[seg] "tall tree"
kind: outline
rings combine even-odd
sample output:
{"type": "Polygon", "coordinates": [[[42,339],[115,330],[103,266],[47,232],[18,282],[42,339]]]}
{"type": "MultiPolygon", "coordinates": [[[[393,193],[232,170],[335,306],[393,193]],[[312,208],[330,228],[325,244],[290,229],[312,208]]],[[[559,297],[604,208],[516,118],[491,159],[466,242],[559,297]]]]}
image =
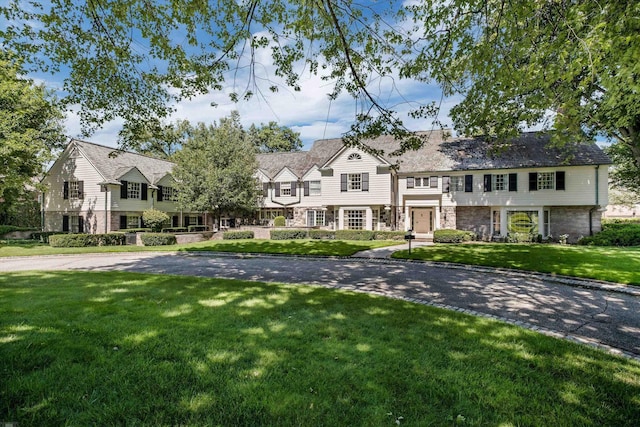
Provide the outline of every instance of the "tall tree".
{"type": "Polygon", "coordinates": [[[640,28],[640,2],[615,0],[585,1],[556,0],[552,1],[524,0],[512,1],[452,0],[447,2],[427,1],[413,2],[409,9],[414,26],[410,31],[415,35],[409,46],[419,52],[401,68],[402,75],[411,78],[433,78],[442,86],[446,95],[462,94],[463,100],[450,111],[456,128],[464,133],[493,135],[499,138],[511,137],[527,127],[541,124],[552,131],[556,143],[590,140],[602,135],[616,146],[613,153],[619,160],[626,159],[624,167],[619,169],[627,184],[640,188],[640,28]],[[629,179],[628,166],[634,171],[634,179],[629,179]]]}
{"type": "Polygon", "coordinates": [[[32,80],[22,78],[22,70],[16,57],[0,50],[0,217],[4,218],[11,209],[12,205],[25,198],[25,192],[30,186],[32,190],[36,183],[32,180],[41,175],[48,161],[52,159],[55,150],[61,147],[65,139],[62,126],[63,114],[43,86],[34,84],[32,80]]]}
{"type": "Polygon", "coordinates": [[[119,141],[122,145],[130,148],[141,154],[144,154],[163,159],[171,159],[188,137],[192,129],[191,123],[187,120],[177,120],[176,122],[164,123],[156,118],[153,118],[143,122],[129,122],[125,124],[119,134],[119,141]]]}
{"type": "Polygon", "coordinates": [[[259,128],[252,124],[248,131],[248,137],[254,144],[257,148],[258,152],[265,153],[299,151],[302,147],[302,142],[298,133],[285,126],[279,126],[276,122],[272,121],[267,124],[261,124],[259,128]]]}
{"type": "Polygon", "coordinates": [[[190,130],[189,137],[173,159],[176,163],[173,173],[177,183],[178,202],[183,207],[202,212],[212,212],[215,218],[220,218],[221,214],[248,213],[257,209],[260,192],[255,176],[257,170],[256,151],[254,146],[247,138],[240,124],[238,112],[233,112],[230,117],[221,119],[219,124],[207,125],[200,123],[190,130]]]}

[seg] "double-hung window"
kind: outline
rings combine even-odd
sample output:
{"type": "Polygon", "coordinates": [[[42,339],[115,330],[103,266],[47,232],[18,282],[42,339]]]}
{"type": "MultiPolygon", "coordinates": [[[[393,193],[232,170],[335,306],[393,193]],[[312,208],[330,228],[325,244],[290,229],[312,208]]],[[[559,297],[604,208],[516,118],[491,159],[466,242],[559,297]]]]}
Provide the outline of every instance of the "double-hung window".
{"type": "Polygon", "coordinates": [[[176,199],[176,195],[177,195],[175,191],[172,187],[162,186],[161,189],[162,196],[162,200],[167,201],[175,201],[176,199]]]}
{"type": "Polygon", "coordinates": [[[541,172],[537,174],[537,190],[551,189],[555,189],[555,172],[541,172]]]}
{"type": "Polygon", "coordinates": [[[450,187],[451,191],[464,191],[465,187],[465,180],[464,176],[451,176],[450,179],[450,187]]]}
{"type": "Polygon", "coordinates": [[[282,196],[291,196],[291,184],[288,182],[284,182],[280,184],[281,197],[282,196]]]}
{"type": "Polygon", "coordinates": [[[63,199],[76,200],[84,198],[84,187],[84,181],[73,180],[75,181],[65,181],[63,185],[63,199]]]}
{"type": "Polygon", "coordinates": [[[308,211],[307,212],[307,226],[311,227],[316,226],[324,226],[325,224],[325,211],[321,210],[310,210],[308,211]]]}
{"type": "Polygon", "coordinates": [[[132,199],[140,199],[141,190],[140,189],[141,185],[137,182],[128,182],[127,185],[127,198],[132,199]]]}
{"type": "Polygon", "coordinates": [[[529,191],[542,190],[565,190],[565,171],[557,171],[555,172],[533,172],[529,173],[529,191]]]}
{"type": "Polygon", "coordinates": [[[349,173],[348,176],[348,188],[347,186],[348,191],[361,191],[362,189],[362,175],[358,173],[349,173]]]}
{"type": "Polygon", "coordinates": [[[345,229],[352,230],[360,230],[364,229],[365,225],[365,210],[346,210],[344,214],[345,216],[345,229]]]}
{"type": "Polygon", "coordinates": [[[492,186],[494,191],[505,191],[507,190],[508,182],[508,175],[506,174],[493,174],[492,177],[492,186]]]}

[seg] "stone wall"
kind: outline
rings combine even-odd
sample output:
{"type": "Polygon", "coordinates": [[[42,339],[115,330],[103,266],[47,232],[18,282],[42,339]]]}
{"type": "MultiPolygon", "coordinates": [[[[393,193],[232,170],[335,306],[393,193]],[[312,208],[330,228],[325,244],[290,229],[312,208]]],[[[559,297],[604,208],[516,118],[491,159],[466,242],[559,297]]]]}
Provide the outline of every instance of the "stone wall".
{"type": "MultiPolygon", "coordinates": [[[[569,234],[568,242],[575,243],[581,237],[590,235],[590,217],[589,213],[593,206],[582,206],[578,207],[550,207],[551,234],[556,241],[561,234],[569,234]]],[[[594,210],[591,215],[591,230],[594,233],[601,231],[601,227],[602,211],[598,210],[594,210]]]]}
{"type": "Polygon", "coordinates": [[[456,208],[451,206],[441,207],[440,222],[440,228],[447,229],[456,229],[456,208]]]}
{"type": "Polygon", "coordinates": [[[491,236],[491,207],[480,206],[482,207],[456,207],[456,223],[455,228],[459,230],[466,230],[475,232],[479,239],[488,240],[491,236]]]}

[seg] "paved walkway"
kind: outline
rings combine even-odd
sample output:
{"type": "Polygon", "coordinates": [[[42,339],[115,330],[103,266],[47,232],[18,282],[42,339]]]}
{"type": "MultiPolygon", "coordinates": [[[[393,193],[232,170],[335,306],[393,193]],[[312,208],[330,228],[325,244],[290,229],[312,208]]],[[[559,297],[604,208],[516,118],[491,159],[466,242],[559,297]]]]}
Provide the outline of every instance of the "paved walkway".
{"type": "MultiPolygon", "coordinates": [[[[409,244],[405,242],[405,244],[372,249],[359,252],[353,255],[354,258],[390,258],[393,253],[400,250],[409,250],[409,244]]],[[[433,242],[421,241],[415,241],[411,243],[411,249],[423,246],[433,245],[433,242]]]]}
{"type": "Polygon", "coordinates": [[[379,249],[373,253],[376,257],[333,258],[199,253],[128,253],[67,256],[21,257],[0,259],[0,272],[39,270],[126,271],[239,279],[270,282],[310,284],[376,294],[495,319],[538,331],[545,334],[578,342],[640,360],[640,289],[619,285],[539,274],[437,263],[401,261],[381,258],[387,254],[379,249]]]}

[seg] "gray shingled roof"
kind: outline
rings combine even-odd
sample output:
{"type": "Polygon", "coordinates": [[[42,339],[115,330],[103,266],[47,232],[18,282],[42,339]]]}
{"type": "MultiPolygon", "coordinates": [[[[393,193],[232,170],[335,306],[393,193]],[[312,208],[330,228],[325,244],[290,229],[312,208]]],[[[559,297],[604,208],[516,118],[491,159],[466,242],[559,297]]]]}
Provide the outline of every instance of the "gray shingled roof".
{"type": "Polygon", "coordinates": [[[150,157],[130,152],[121,151],[116,149],[89,142],[78,140],[72,140],[69,144],[75,144],[79,149],[104,177],[107,183],[118,183],[121,177],[133,168],[137,168],[151,184],[155,184],[166,175],[170,173],[175,164],[171,162],[150,157]]]}
{"type": "MultiPolygon", "coordinates": [[[[528,167],[546,167],[564,165],[569,166],[611,164],[610,160],[597,145],[590,143],[575,144],[560,148],[549,147],[550,135],[541,133],[525,133],[501,148],[491,144],[483,138],[453,137],[444,138],[444,131],[418,132],[427,140],[421,149],[407,152],[399,156],[389,155],[401,146],[392,136],[383,136],[363,142],[373,149],[384,151],[383,158],[391,164],[397,164],[399,173],[424,172],[523,168],[528,167]]],[[[272,178],[287,165],[301,178],[314,164],[322,166],[343,147],[342,139],[326,139],[315,142],[310,150],[304,152],[264,154],[258,156],[259,167],[272,178]]]]}

